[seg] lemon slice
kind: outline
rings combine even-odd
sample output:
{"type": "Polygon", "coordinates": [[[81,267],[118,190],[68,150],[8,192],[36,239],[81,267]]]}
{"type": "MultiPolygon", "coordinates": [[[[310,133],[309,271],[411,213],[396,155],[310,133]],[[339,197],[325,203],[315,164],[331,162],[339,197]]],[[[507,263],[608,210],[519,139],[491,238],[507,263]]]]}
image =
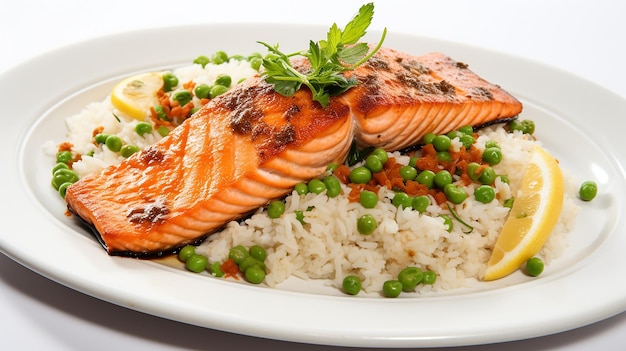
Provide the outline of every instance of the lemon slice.
{"type": "Polygon", "coordinates": [[[513,272],[540,250],[558,221],[562,207],[564,192],[564,183],[562,173],[556,160],[543,148],[536,146],[530,161],[523,176],[521,187],[502,230],[498,237],[485,271],[484,280],[493,280],[501,278],[513,272]]]}
{"type": "Polygon", "coordinates": [[[111,93],[111,103],[122,113],[128,116],[142,121],[150,112],[150,107],[158,104],[157,93],[163,86],[163,80],[161,74],[154,72],[150,72],[128,77],[117,84],[113,89],[111,93]]]}

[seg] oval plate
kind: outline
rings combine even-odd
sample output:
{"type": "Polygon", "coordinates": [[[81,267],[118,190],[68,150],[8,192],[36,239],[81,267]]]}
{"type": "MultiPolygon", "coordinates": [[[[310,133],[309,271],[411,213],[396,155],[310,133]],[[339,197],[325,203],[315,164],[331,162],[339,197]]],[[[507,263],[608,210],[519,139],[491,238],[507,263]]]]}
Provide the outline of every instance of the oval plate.
{"type": "Polygon", "coordinates": [[[414,347],[469,345],[535,337],[576,328],[608,317],[626,310],[626,284],[613,273],[626,269],[624,210],[626,143],[614,119],[626,115],[626,101],[604,89],[551,67],[491,51],[438,40],[390,33],[384,45],[417,55],[436,50],[469,64],[471,69],[488,80],[499,84],[525,103],[523,118],[533,119],[537,125],[537,136],[562,165],[581,180],[592,179],[598,182],[601,194],[592,202],[583,204],[566,252],[535,280],[516,273],[501,280],[436,296],[387,299],[376,296],[348,297],[318,281],[290,279],[276,290],[191,274],[168,263],[107,256],[95,239],[64,213],[63,202],[49,185],[52,159],[42,151],[45,141],[62,142],[65,131],[64,118],[77,112],[90,102],[103,100],[118,79],[133,73],[190,63],[197,55],[218,50],[244,54],[263,50],[255,41],[278,42],[286,52],[298,49],[310,38],[323,38],[327,29],[321,27],[251,24],[247,25],[208,25],[158,29],[110,36],[59,49],[25,63],[0,76],[0,97],[2,101],[4,130],[0,143],[7,157],[2,178],[2,216],[4,228],[0,237],[0,250],[27,267],[66,286],[120,306],[195,325],[242,334],[298,342],[349,346],[414,347]],[[199,48],[196,33],[222,32],[199,48]],[[163,41],[171,44],[167,51],[159,50],[163,41]]]}

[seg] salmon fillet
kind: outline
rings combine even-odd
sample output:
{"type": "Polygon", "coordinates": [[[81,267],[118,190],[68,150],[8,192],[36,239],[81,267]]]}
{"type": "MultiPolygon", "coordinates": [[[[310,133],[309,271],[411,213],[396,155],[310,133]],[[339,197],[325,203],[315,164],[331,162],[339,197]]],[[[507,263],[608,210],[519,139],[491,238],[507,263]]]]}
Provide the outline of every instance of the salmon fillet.
{"type": "Polygon", "coordinates": [[[69,210],[90,227],[109,254],[136,257],[152,257],[170,253],[187,244],[198,242],[225,225],[290,192],[296,183],[305,182],[322,174],[330,162],[343,162],[354,139],[362,146],[379,146],[391,151],[417,144],[427,132],[443,133],[465,125],[477,126],[513,118],[521,112],[522,104],[497,86],[487,82],[470,71],[466,66],[438,53],[417,57],[383,48],[364,65],[349,73],[359,80],[359,84],[342,95],[331,98],[331,104],[325,108],[313,101],[309,89],[300,89],[292,98],[276,94],[272,87],[257,77],[212,100],[163,139],[116,165],[83,178],[68,188],[65,197],[69,210]]]}

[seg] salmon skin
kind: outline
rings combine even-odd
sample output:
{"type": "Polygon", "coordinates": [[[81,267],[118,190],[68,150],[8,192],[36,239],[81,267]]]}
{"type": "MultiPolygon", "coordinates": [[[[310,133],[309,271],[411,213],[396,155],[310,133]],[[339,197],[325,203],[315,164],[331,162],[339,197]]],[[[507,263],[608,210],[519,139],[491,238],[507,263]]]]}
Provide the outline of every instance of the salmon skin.
{"type": "Polygon", "coordinates": [[[466,125],[476,126],[515,118],[522,110],[522,104],[508,93],[474,74],[467,66],[439,53],[422,56],[412,56],[382,47],[368,62],[347,74],[358,79],[359,84],[341,95],[332,98],[326,109],[314,101],[308,89],[300,89],[294,96],[286,97],[276,93],[271,86],[258,77],[246,81],[227,93],[212,100],[164,138],[120,163],[85,177],[67,188],[65,199],[70,210],[91,228],[108,254],[135,257],[156,257],[174,252],[184,245],[199,242],[231,221],[242,217],[273,200],[288,194],[296,183],[305,182],[322,174],[331,162],[343,163],[354,139],[361,146],[382,147],[391,152],[418,143],[427,132],[444,133],[466,125]]]}

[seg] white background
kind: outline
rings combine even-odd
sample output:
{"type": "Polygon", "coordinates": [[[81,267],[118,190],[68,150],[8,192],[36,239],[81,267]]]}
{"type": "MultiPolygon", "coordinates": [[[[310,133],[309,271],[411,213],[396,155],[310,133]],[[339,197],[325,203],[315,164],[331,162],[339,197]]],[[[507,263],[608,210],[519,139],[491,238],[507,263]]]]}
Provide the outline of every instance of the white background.
{"type": "MultiPolygon", "coordinates": [[[[389,31],[409,33],[484,47],[534,60],[585,78],[626,98],[625,74],[626,54],[624,35],[626,31],[626,2],[616,1],[401,1],[376,1],[376,12],[372,29],[387,27],[389,31]]],[[[76,292],[29,271],[0,254],[0,349],[83,350],[127,349],[144,350],[210,349],[303,350],[338,350],[342,348],[297,344],[242,336],[195,327],[150,316],[119,307],[76,292]]],[[[136,30],[189,24],[242,22],[317,24],[327,26],[334,22],[343,25],[365,1],[340,0],[294,1],[164,1],[160,0],[140,1],[19,1],[0,0],[0,74],[40,54],[96,37],[136,30]]],[[[497,345],[467,347],[454,350],[547,350],[618,350],[626,343],[626,314],[622,313],[605,321],[561,334],[497,345]]],[[[198,33],[198,46],[211,50],[211,37],[220,33],[198,33]]],[[[621,272],[623,267],[606,267],[621,272]]],[[[263,40],[261,33],[252,40],[263,40]]],[[[614,116],[617,123],[622,116],[614,116]]]]}

